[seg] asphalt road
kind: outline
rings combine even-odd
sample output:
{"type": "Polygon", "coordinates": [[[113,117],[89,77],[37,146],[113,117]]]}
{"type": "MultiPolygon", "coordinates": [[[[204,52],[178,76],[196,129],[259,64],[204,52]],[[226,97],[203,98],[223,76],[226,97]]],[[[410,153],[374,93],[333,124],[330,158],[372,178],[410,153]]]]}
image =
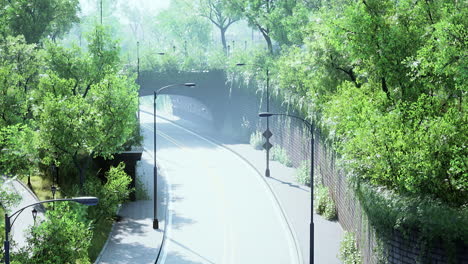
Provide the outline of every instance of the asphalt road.
{"type": "MultiPolygon", "coordinates": [[[[167,198],[160,204],[167,209],[164,241],[158,263],[180,264],[209,263],[244,263],[271,263],[290,264],[299,263],[299,253],[295,245],[291,231],[271,191],[255,170],[237,156],[221,147],[201,137],[162,119],[158,119],[157,157],[161,172],[159,181],[167,191],[167,198]]],[[[143,133],[147,136],[153,133],[152,115],[141,111],[141,121],[143,133]]],[[[151,149],[151,145],[144,148],[151,149]]]]}

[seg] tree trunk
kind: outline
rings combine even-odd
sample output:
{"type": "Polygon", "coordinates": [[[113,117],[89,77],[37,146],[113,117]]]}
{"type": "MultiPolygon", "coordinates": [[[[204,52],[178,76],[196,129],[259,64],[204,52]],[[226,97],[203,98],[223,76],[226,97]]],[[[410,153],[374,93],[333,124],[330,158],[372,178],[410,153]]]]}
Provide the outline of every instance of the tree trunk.
{"type": "Polygon", "coordinates": [[[390,93],[387,86],[386,80],[383,76],[381,79],[382,90],[386,93],[388,99],[390,99],[390,93]]]}
{"type": "Polygon", "coordinates": [[[272,54],[273,56],[273,51],[272,42],[270,37],[265,31],[265,29],[259,27],[260,31],[262,34],[264,38],[267,43],[268,49],[271,55],[272,54]]]}
{"type": "Polygon", "coordinates": [[[223,47],[223,49],[226,54],[227,55],[228,55],[227,52],[227,46],[225,34],[226,32],[226,28],[220,28],[221,39],[223,47]]]}

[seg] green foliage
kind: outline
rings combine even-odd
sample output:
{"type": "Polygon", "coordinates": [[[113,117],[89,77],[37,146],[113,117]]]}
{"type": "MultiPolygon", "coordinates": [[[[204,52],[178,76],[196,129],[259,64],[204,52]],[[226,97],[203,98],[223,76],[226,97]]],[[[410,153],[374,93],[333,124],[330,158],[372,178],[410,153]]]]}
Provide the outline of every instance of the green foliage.
{"type": "Polygon", "coordinates": [[[423,95],[414,103],[401,103],[386,112],[380,110],[385,99],[366,100],[366,93],[364,87],[358,88],[347,85],[330,102],[326,111],[326,116],[332,117],[329,122],[334,124],[331,130],[335,134],[337,149],[343,154],[346,161],[346,167],[361,178],[378,185],[386,186],[401,192],[429,195],[443,200],[447,203],[457,206],[463,205],[467,201],[468,195],[466,190],[468,165],[463,157],[468,154],[465,145],[467,138],[466,132],[468,128],[466,116],[457,109],[456,105],[438,97],[431,97],[423,95]]]}
{"type": "Polygon", "coordinates": [[[29,45],[25,43],[24,37],[21,36],[15,37],[8,36],[0,41],[0,93],[1,97],[0,104],[0,126],[14,125],[22,122],[29,117],[31,105],[32,104],[31,91],[37,87],[42,59],[34,44],[29,45]]]}
{"type": "Polygon", "coordinates": [[[262,133],[259,131],[255,131],[255,132],[251,134],[250,139],[250,144],[253,148],[257,150],[261,150],[263,149],[263,145],[265,141],[263,135],[262,137],[262,133]]]}
{"type": "Polygon", "coordinates": [[[107,219],[114,217],[120,204],[126,201],[132,189],[128,188],[131,182],[131,178],[124,171],[125,163],[121,163],[116,167],[112,167],[106,174],[106,184],[101,184],[100,180],[96,178],[92,178],[85,184],[86,193],[92,196],[95,196],[99,198],[99,204],[93,207],[89,208],[92,219],[98,220],[102,218],[107,219]]]}
{"type": "MultiPolygon", "coordinates": [[[[4,185],[4,179],[2,176],[0,179],[0,207],[3,210],[7,209],[15,205],[21,200],[21,196],[13,192],[11,192],[5,189],[4,188],[3,183],[4,185]]],[[[4,214],[1,214],[1,215],[3,219],[4,214]]]]}
{"type": "Polygon", "coordinates": [[[339,257],[341,261],[345,264],[359,264],[363,263],[362,260],[361,255],[357,246],[355,236],[353,232],[345,232],[344,237],[340,245],[340,250],[339,257]]]}
{"type": "Polygon", "coordinates": [[[285,149],[284,149],[279,146],[276,146],[272,148],[270,154],[270,159],[273,160],[277,161],[284,165],[288,167],[292,167],[292,162],[289,157],[285,149]]]}
{"type": "Polygon", "coordinates": [[[197,3],[190,1],[173,0],[170,4],[169,8],[163,10],[156,15],[152,22],[152,33],[155,37],[156,42],[158,42],[157,48],[160,49],[155,52],[176,53],[179,58],[187,63],[191,63],[185,59],[193,60],[194,59],[198,60],[203,58],[197,58],[196,54],[200,55],[206,51],[210,43],[210,35],[212,28],[207,20],[201,17],[193,11],[197,9],[197,3]],[[189,53],[193,55],[186,57],[189,53]]]}
{"type": "Polygon", "coordinates": [[[304,161],[300,164],[299,168],[296,169],[296,175],[295,173],[296,180],[300,183],[305,185],[310,186],[310,162],[308,161],[304,161]]]}
{"type": "Polygon", "coordinates": [[[61,202],[55,204],[55,210],[51,210],[47,211],[45,220],[31,228],[31,232],[27,239],[29,245],[21,249],[21,253],[14,258],[21,263],[26,264],[32,263],[37,264],[68,263],[89,263],[87,250],[89,246],[92,233],[90,224],[86,219],[86,208],[81,205],[61,202]]]}
{"type": "Polygon", "coordinates": [[[35,147],[37,139],[33,131],[27,126],[18,124],[4,127],[0,127],[0,171],[5,174],[12,174],[14,175],[30,173],[33,169],[30,165],[35,162],[35,156],[37,155],[35,147]]]}
{"type": "Polygon", "coordinates": [[[38,43],[42,38],[49,37],[53,39],[61,36],[71,28],[72,24],[79,21],[77,14],[79,10],[79,0],[43,0],[39,1],[19,0],[12,0],[10,1],[2,1],[0,4],[0,17],[2,17],[1,23],[7,26],[7,31],[15,36],[19,35],[23,35],[28,43],[38,43]]]}
{"type": "Polygon", "coordinates": [[[148,191],[146,187],[142,181],[137,177],[136,179],[135,188],[135,194],[136,200],[149,200],[150,198],[148,191]]]}
{"type": "Polygon", "coordinates": [[[227,51],[226,36],[226,32],[229,27],[240,19],[239,15],[234,13],[229,12],[227,5],[227,0],[201,0],[199,7],[200,15],[207,19],[217,27],[220,31],[221,37],[221,41],[223,48],[225,52],[227,51]]]}
{"type": "Polygon", "coordinates": [[[228,8],[231,13],[236,14],[246,19],[251,27],[254,27],[261,32],[267,44],[269,52],[273,54],[273,49],[272,40],[276,40],[281,45],[289,45],[296,44],[300,45],[302,42],[302,38],[301,34],[297,34],[299,28],[300,32],[301,27],[307,23],[308,19],[304,7],[300,1],[269,1],[247,0],[230,0],[228,3],[228,8]]]}
{"type": "Polygon", "coordinates": [[[129,78],[118,73],[119,57],[118,49],[114,45],[108,33],[101,27],[97,27],[94,33],[90,35],[89,53],[85,53],[76,48],[68,49],[51,45],[48,49],[48,61],[53,71],[49,71],[47,75],[42,78],[38,89],[35,95],[38,101],[35,111],[41,148],[47,150],[43,160],[47,164],[53,161],[66,162],[72,161],[79,172],[82,185],[89,157],[97,156],[108,157],[124,148],[132,138],[136,138],[137,121],[135,114],[137,110],[137,92],[134,78],[129,78]],[[84,162],[79,157],[83,154],[87,155],[84,162]]]}
{"type": "Polygon", "coordinates": [[[440,201],[427,196],[407,195],[398,194],[393,191],[384,188],[362,183],[358,183],[356,190],[363,209],[368,217],[370,223],[382,234],[391,235],[393,230],[398,230],[402,233],[411,236],[417,235],[419,243],[430,244],[439,239],[443,241],[447,248],[454,248],[456,241],[467,241],[468,237],[468,226],[465,224],[468,220],[468,209],[466,206],[461,208],[451,207],[440,201]]]}
{"type": "Polygon", "coordinates": [[[335,203],[330,194],[328,187],[320,184],[314,186],[314,208],[316,212],[317,213],[323,216],[325,219],[330,220],[335,220],[337,217],[337,211],[335,203]]]}

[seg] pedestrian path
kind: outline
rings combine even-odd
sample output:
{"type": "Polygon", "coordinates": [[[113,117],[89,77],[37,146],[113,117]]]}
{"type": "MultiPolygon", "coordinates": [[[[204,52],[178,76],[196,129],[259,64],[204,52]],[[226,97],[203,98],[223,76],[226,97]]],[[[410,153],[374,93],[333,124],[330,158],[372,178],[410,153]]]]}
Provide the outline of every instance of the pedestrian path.
{"type": "MultiPolygon", "coordinates": [[[[26,209],[20,214],[13,224],[11,231],[12,246],[11,249],[13,252],[18,250],[18,249],[27,245],[27,232],[30,227],[34,225],[34,219],[31,213],[34,207],[38,212],[37,217],[37,221],[43,217],[44,211],[44,207],[40,206],[31,207],[26,209]]],[[[9,178],[3,177],[2,182],[3,182],[2,187],[4,189],[17,194],[21,197],[20,201],[9,208],[7,208],[9,214],[13,213],[26,206],[35,203],[39,201],[36,195],[26,186],[21,182],[15,178],[9,178]]]]}
{"type": "MultiPolygon", "coordinates": [[[[160,230],[153,229],[153,192],[149,191],[147,195],[150,199],[141,201],[129,202],[123,204],[119,211],[120,221],[114,223],[112,230],[104,247],[95,262],[97,264],[125,264],[129,263],[148,264],[154,264],[159,252],[163,239],[164,225],[165,207],[159,206],[158,212],[160,230]]],[[[142,129],[144,151],[137,167],[136,176],[145,188],[147,190],[153,190],[153,132],[146,129],[142,129]]],[[[164,187],[161,183],[158,187],[158,204],[164,204],[164,187]]]]}

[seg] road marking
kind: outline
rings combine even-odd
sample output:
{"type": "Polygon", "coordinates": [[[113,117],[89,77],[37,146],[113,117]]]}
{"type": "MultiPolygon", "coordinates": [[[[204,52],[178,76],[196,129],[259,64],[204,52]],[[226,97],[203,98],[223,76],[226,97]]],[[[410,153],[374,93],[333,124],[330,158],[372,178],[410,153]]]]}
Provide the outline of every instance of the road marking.
{"type": "MultiPolygon", "coordinates": [[[[222,263],[230,264],[236,262],[233,262],[235,247],[235,243],[233,243],[232,226],[232,219],[231,215],[226,208],[230,207],[228,200],[226,199],[225,184],[220,183],[220,178],[216,176],[217,174],[205,160],[201,159],[197,159],[199,164],[203,163],[207,165],[202,168],[209,170],[208,176],[209,174],[216,186],[213,189],[221,199],[222,203],[218,205],[222,212],[217,214],[223,219],[223,231],[224,235],[223,248],[223,259],[222,263]]],[[[185,145],[184,144],[163,132],[161,130],[157,130],[157,134],[176,146],[181,149],[187,149],[191,152],[195,152],[185,145]]],[[[167,211],[169,216],[168,221],[169,225],[166,225],[166,236],[170,238],[172,219],[172,214],[170,209],[170,199],[168,199],[168,206],[167,211]]],[[[162,264],[166,262],[168,250],[163,248],[162,254],[162,258],[157,262],[162,264]]],[[[154,129],[147,125],[142,126],[154,132],[154,129]]],[[[163,243],[165,248],[170,248],[169,244],[163,243]]],[[[193,155],[196,157],[198,155],[193,155]]]]}
{"type": "MultiPolygon", "coordinates": [[[[292,263],[302,263],[302,254],[293,230],[287,217],[281,207],[280,204],[268,183],[261,177],[256,177],[256,179],[263,182],[262,186],[268,190],[267,193],[271,194],[269,198],[275,206],[274,205],[276,216],[285,221],[279,221],[282,227],[284,232],[290,234],[290,236],[286,236],[288,241],[290,256],[293,258],[295,258],[292,263]]],[[[218,148],[221,147],[225,151],[231,153],[227,148],[217,143],[186,128],[180,125],[175,123],[168,119],[161,116],[157,117],[166,121],[166,122],[199,138],[218,148]]],[[[237,155],[233,155],[243,163],[246,163],[253,170],[254,170],[250,164],[237,155]]]]}
{"type": "MultiPolygon", "coordinates": [[[[302,263],[302,255],[295,236],[291,226],[284,212],[280,206],[279,202],[276,197],[271,188],[268,184],[263,178],[255,177],[260,181],[264,180],[262,186],[267,189],[267,193],[270,193],[269,197],[273,205],[274,203],[275,212],[278,218],[285,221],[278,221],[280,222],[284,232],[290,234],[290,236],[286,236],[290,255],[293,259],[291,263],[302,263]]],[[[194,132],[183,127],[178,124],[174,123],[170,120],[159,115],[158,118],[167,121],[167,123],[173,125],[173,126],[185,131],[190,134],[218,148],[221,147],[225,151],[231,153],[231,152],[221,145],[194,132]]],[[[236,155],[233,155],[239,160],[243,163],[247,163],[252,170],[254,170],[251,165],[240,157],[236,155]]],[[[150,115],[152,113],[146,113],[150,115]]],[[[234,255],[232,252],[230,255],[234,255]]],[[[144,111],[141,112],[145,113],[144,111]]],[[[229,229],[232,230],[232,228],[229,229]]]]}

